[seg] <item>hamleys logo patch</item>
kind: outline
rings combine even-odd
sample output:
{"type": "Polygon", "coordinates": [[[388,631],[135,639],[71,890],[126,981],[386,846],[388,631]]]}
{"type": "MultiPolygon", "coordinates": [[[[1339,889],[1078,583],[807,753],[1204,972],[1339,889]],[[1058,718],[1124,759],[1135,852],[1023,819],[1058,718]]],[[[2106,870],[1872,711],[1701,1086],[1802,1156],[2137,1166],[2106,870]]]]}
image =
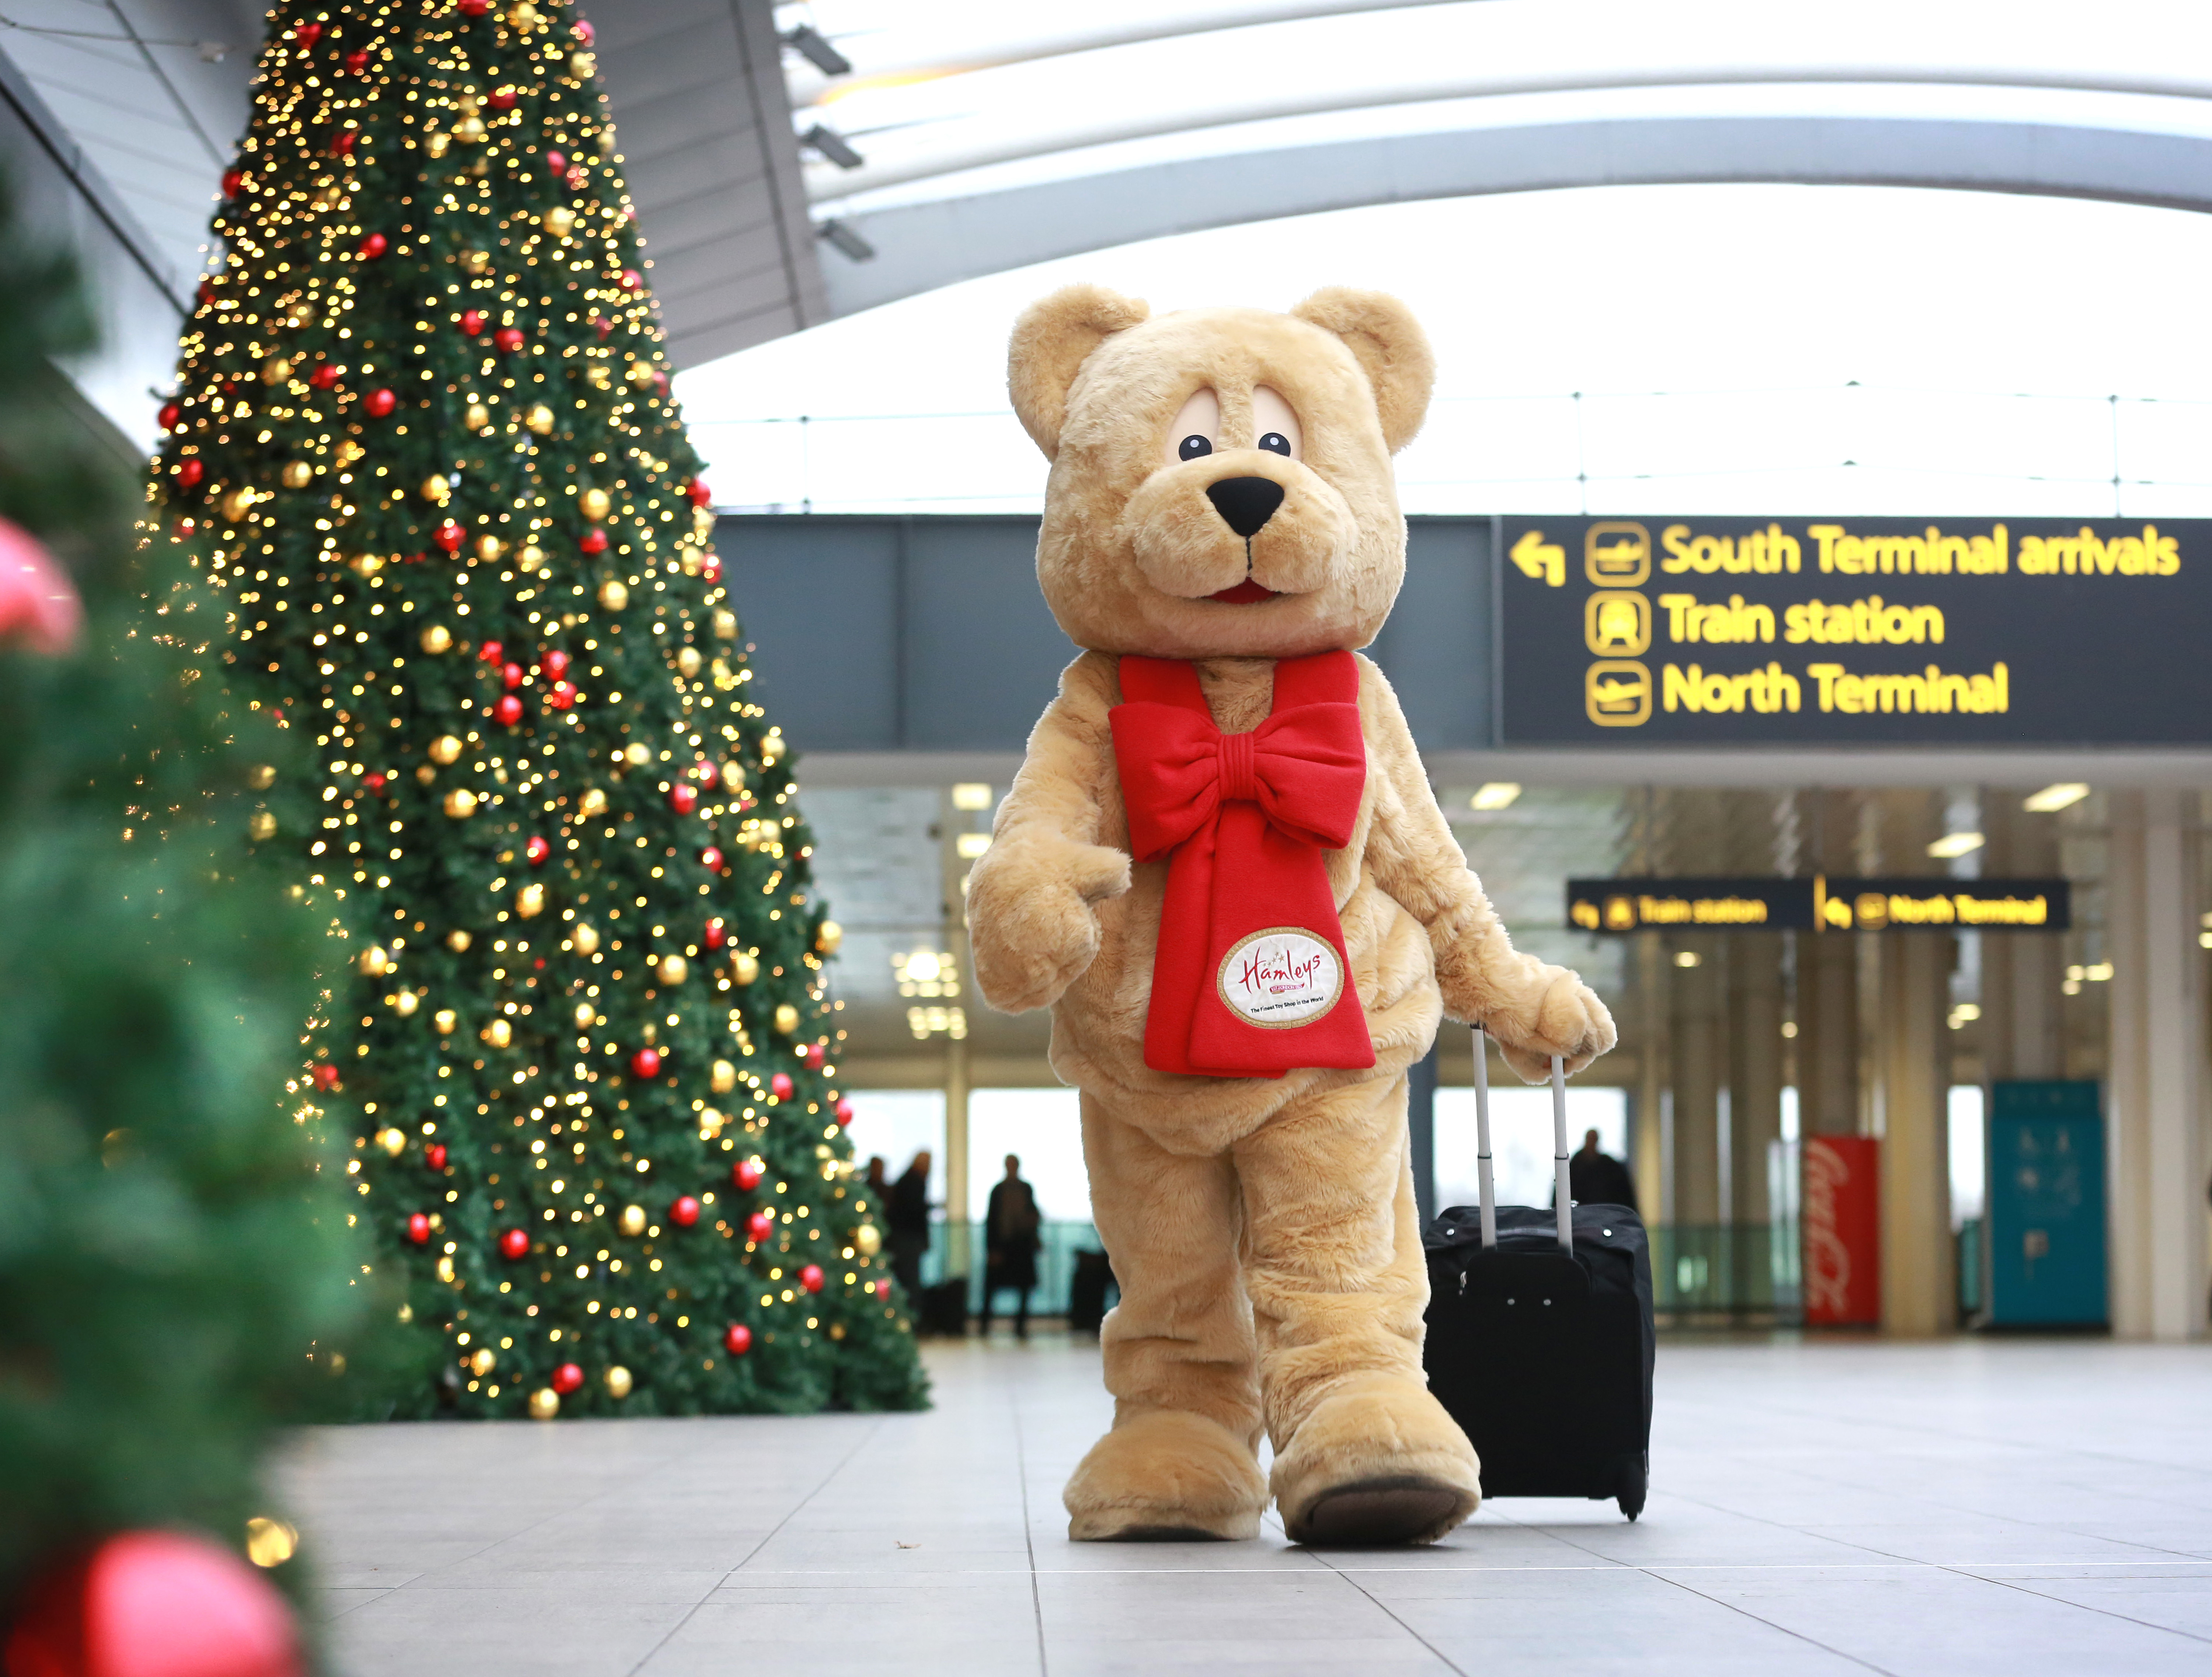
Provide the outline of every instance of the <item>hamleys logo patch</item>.
{"type": "Polygon", "coordinates": [[[1233,945],[1219,965],[1216,986],[1221,1000],[1237,1017],[1261,1028],[1283,1029],[1307,1024],[1328,1013],[1342,996],[1344,968],[1332,944],[1302,927],[1274,927],[1249,934],[1233,945]]]}

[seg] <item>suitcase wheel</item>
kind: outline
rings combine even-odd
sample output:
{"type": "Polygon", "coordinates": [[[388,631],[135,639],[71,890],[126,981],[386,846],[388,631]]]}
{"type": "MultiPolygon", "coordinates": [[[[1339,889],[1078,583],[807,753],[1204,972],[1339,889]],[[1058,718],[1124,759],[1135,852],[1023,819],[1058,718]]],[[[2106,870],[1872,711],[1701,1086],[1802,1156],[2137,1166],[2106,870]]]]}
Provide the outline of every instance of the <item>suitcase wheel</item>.
{"type": "Polygon", "coordinates": [[[1637,1520],[1645,1504],[1648,1485],[1648,1469],[1645,1457],[1639,1455],[1621,1457],[1616,1478],[1616,1498],[1621,1512],[1632,1522],[1637,1520]]]}

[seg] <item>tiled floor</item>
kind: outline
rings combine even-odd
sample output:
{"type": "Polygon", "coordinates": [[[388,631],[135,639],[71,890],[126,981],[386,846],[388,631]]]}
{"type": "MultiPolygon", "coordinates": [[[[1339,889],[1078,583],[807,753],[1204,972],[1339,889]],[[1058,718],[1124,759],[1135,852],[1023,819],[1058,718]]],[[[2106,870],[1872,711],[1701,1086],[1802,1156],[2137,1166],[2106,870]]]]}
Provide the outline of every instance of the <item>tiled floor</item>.
{"type": "Polygon", "coordinates": [[[1766,1677],[1863,1671],[1944,1677],[2127,1677],[2212,1673],[2212,1350],[2075,1341],[1663,1343],[1650,1507],[1633,1527],[1607,1504],[1508,1500],[1429,1551],[1315,1552],[1286,1546],[1277,1527],[1250,1545],[1071,1546],[1059,1488],[1107,1415],[1094,1346],[1047,1338],[1028,1346],[939,1346],[930,1355],[939,1407],[916,1416],[395,1426],[319,1431],[302,1440],[283,1476],[330,1605],[336,1668],[346,1677],[690,1677],[690,1674],[997,1677],[999,1674],[1591,1674],[1766,1677]]]}

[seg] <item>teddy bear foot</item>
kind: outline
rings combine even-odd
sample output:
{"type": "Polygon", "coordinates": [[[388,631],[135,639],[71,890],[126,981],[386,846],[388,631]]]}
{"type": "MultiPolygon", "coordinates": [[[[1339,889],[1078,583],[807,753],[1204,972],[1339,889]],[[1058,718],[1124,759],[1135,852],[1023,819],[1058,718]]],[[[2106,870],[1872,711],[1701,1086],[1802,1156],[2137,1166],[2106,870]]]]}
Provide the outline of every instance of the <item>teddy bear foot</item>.
{"type": "Polygon", "coordinates": [[[1127,1416],[1091,1448],[1063,1493],[1072,1541],[1178,1541],[1244,1540],[1256,1537],[1268,1490],[1250,1450],[1224,1425],[1192,1412],[1154,1410],[1127,1416]]]}
{"type": "Polygon", "coordinates": [[[1401,1376],[1368,1373],[1346,1380],[1308,1415],[1273,1467],[1274,1493],[1287,1535],[1294,1541],[1323,1546],[1411,1544],[1436,1541],[1467,1519],[1480,1504],[1479,1466],[1466,1437],[1423,1385],[1401,1376]]]}

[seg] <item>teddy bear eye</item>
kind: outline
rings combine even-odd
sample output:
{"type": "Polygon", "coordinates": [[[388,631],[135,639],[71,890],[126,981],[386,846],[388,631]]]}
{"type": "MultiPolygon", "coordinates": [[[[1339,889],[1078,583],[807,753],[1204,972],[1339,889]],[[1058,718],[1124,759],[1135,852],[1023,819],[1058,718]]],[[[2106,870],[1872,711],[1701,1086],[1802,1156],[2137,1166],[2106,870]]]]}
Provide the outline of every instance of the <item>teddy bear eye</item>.
{"type": "MultiPolygon", "coordinates": [[[[1187,461],[1207,456],[1212,452],[1212,445],[1209,438],[1200,434],[1184,436],[1178,447],[1179,459],[1187,461]]],[[[1286,444],[1283,452],[1288,453],[1286,444]]]]}
{"type": "Polygon", "coordinates": [[[1261,436],[1257,445],[1260,449],[1274,453],[1288,458],[1293,451],[1288,439],[1282,433],[1271,431],[1261,436]]]}

